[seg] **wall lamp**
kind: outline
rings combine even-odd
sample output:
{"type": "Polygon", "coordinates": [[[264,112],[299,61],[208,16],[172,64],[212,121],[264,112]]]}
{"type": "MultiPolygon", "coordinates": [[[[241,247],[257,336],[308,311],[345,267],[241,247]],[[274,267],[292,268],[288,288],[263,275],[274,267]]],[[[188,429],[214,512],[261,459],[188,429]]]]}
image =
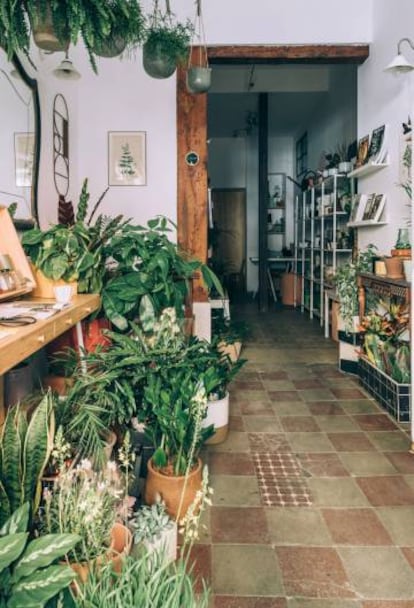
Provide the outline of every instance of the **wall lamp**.
{"type": "Polygon", "coordinates": [[[403,38],[399,40],[397,48],[397,55],[391,62],[384,70],[384,71],[396,74],[401,74],[409,72],[414,70],[414,64],[409,62],[406,58],[401,51],[401,46],[403,42],[407,42],[413,51],[414,49],[414,43],[408,38],[403,38]]]}
{"type": "Polygon", "coordinates": [[[65,57],[57,67],[53,70],[53,74],[58,78],[68,80],[76,80],[82,76],[74,66],[72,61],[68,58],[68,54],[66,51],[65,57]]]}

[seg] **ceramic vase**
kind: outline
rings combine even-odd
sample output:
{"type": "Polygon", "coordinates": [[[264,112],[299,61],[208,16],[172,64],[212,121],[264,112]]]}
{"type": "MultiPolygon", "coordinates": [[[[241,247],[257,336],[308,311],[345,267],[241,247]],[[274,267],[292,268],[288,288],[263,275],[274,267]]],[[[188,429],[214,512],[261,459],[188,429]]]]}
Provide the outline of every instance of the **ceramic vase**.
{"type": "Polygon", "coordinates": [[[211,68],[203,66],[191,66],[187,71],[186,80],[187,88],[190,93],[197,94],[204,93],[208,91],[211,85],[211,68]]]}
{"type": "Polygon", "coordinates": [[[143,46],[143,66],[146,73],[153,78],[162,79],[170,77],[176,70],[176,58],[165,54],[160,47],[154,48],[156,49],[150,48],[146,42],[143,46]]]}

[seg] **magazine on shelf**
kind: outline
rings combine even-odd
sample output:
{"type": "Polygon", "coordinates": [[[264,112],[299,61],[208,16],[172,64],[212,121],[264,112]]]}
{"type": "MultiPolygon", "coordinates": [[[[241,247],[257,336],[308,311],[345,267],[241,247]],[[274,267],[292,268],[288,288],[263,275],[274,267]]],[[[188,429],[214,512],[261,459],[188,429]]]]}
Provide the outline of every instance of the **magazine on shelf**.
{"type": "Polygon", "coordinates": [[[364,206],[363,208],[362,221],[367,221],[372,219],[371,212],[373,208],[376,195],[376,193],[372,193],[372,194],[367,195],[366,201],[364,206]]]}
{"type": "Polygon", "coordinates": [[[372,133],[368,151],[368,162],[375,164],[380,164],[385,162],[387,157],[387,125],[384,124],[374,129],[372,133]]]}
{"type": "Polygon", "coordinates": [[[373,223],[377,223],[381,218],[384,209],[386,198],[385,194],[376,194],[373,199],[369,209],[367,209],[367,218],[364,212],[364,220],[369,221],[373,223]]]}
{"type": "Polygon", "coordinates": [[[369,135],[367,135],[358,140],[358,144],[357,157],[356,166],[359,167],[363,165],[368,161],[369,139],[369,135]]]}
{"type": "Polygon", "coordinates": [[[353,223],[357,222],[361,220],[362,212],[364,208],[366,201],[367,195],[358,193],[354,195],[352,201],[352,206],[350,216],[349,223],[353,223]]]}

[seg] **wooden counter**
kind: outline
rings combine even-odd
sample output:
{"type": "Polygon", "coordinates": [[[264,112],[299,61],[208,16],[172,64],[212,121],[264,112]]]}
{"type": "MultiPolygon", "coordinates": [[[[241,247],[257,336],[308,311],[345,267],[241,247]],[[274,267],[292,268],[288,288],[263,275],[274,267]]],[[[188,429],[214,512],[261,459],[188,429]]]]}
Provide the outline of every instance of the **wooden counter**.
{"type": "MultiPolygon", "coordinates": [[[[37,351],[55,338],[98,309],[100,302],[100,298],[98,294],[87,294],[75,296],[71,305],[47,319],[28,325],[22,327],[12,328],[0,325],[0,329],[10,332],[10,336],[0,339],[0,376],[16,365],[30,355],[37,351]]],[[[41,302],[47,300],[42,299],[26,298],[27,301],[41,302]]]]}

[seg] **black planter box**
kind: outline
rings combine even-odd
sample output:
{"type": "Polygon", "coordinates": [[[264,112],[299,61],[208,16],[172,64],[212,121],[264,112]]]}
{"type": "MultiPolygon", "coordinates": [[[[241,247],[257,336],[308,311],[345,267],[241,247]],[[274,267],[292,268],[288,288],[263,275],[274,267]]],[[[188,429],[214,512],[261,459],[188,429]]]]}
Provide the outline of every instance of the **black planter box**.
{"type": "Polygon", "coordinates": [[[399,422],[410,422],[410,384],[399,384],[389,376],[374,366],[366,359],[360,357],[358,365],[358,373],[360,382],[367,392],[371,394],[385,410],[399,422]]]}

